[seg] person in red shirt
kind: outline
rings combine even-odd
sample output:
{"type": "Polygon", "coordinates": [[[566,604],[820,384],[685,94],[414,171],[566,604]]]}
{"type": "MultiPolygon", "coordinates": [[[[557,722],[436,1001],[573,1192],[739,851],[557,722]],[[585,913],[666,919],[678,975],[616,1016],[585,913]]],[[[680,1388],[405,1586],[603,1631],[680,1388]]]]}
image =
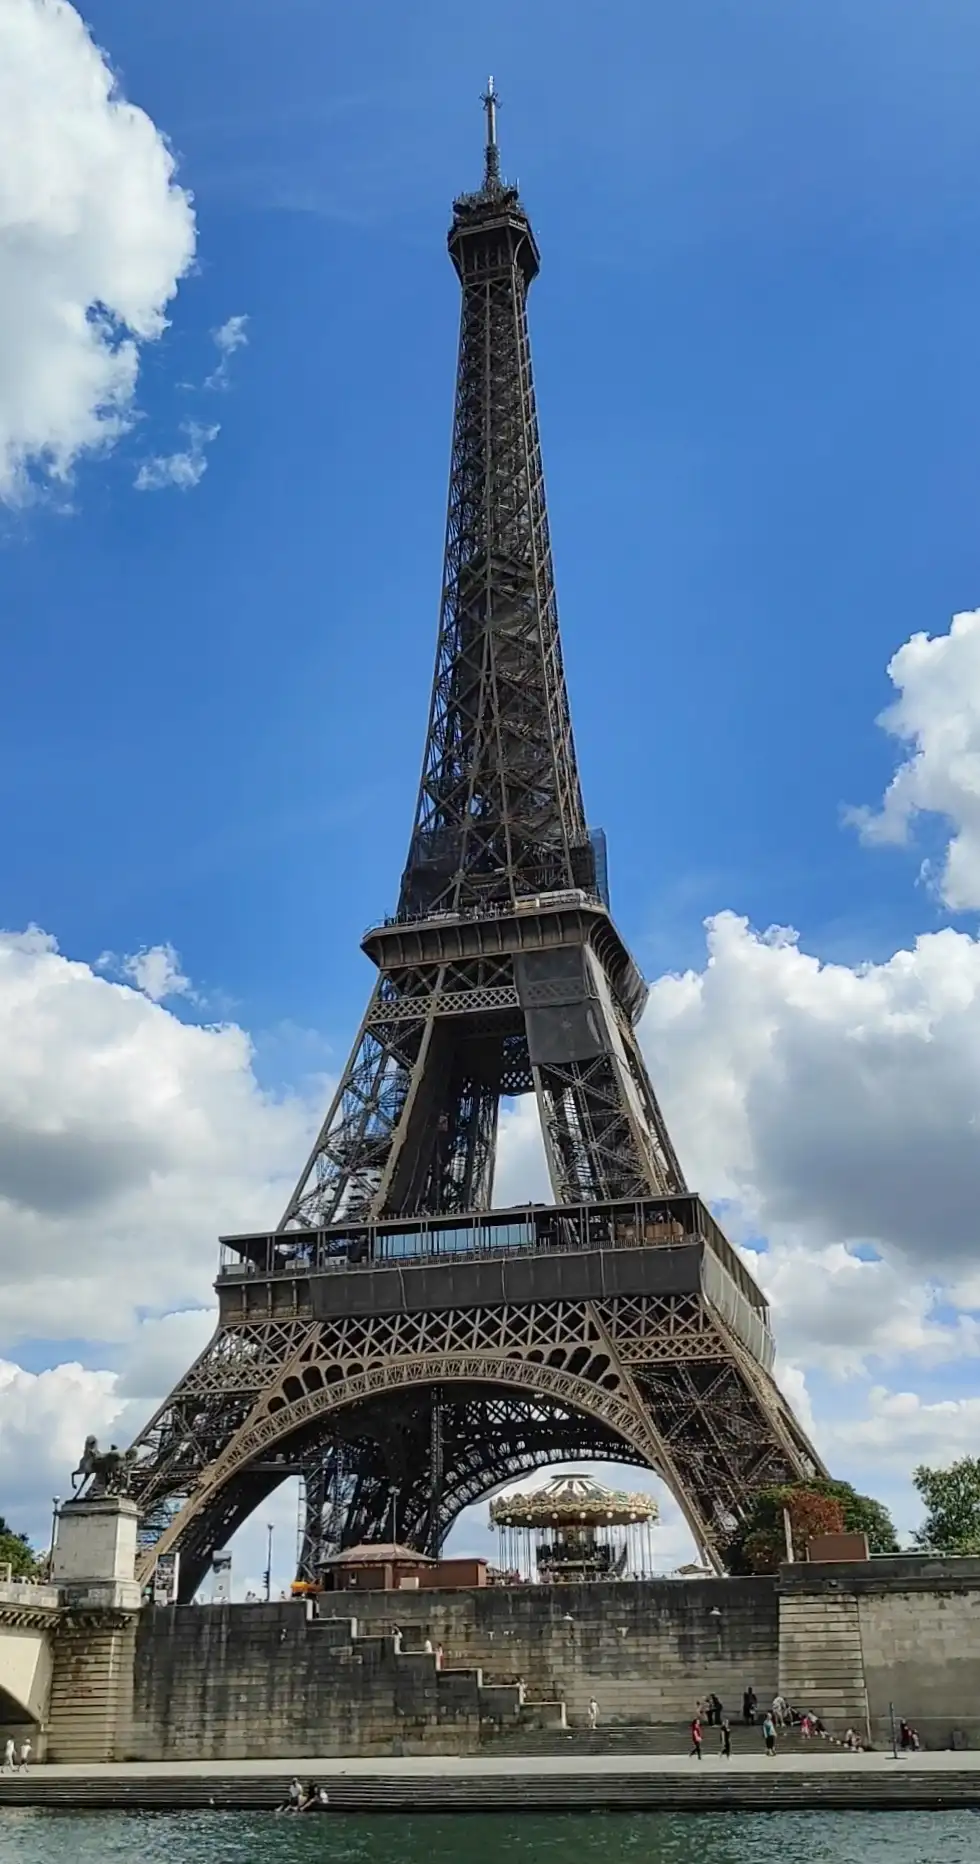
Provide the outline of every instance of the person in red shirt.
{"type": "Polygon", "coordinates": [[[702,1756],[702,1726],[699,1714],[694,1715],[690,1727],[692,1745],[690,1757],[697,1757],[700,1763],[702,1756]]]}

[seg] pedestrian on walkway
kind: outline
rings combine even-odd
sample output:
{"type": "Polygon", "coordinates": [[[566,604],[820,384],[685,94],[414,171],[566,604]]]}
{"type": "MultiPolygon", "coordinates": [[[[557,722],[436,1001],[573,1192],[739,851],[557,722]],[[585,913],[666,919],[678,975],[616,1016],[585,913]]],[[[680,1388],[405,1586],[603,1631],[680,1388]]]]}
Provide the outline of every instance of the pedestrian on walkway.
{"type": "Polygon", "coordinates": [[[727,1717],[722,1720],[720,1727],[721,1737],[720,1753],[722,1757],[727,1759],[731,1757],[731,1733],[730,1724],[727,1717]]]}
{"type": "Polygon", "coordinates": [[[16,1761],[16,1746],[13,1738],[8,1738],[5,1743],[3,1765],[3,1771],[8,1772],[14,1772],[16,1761]]]}
{"type": "Polygon", "coordinates": [[[25,1738],[20,1745],[19,1756],[19,1765],[18,1770],[22,1772],[27,1772],[29,1767],[29,1763],[31,1756],[31,1743],[29,1738],[25,1738]]]}
{"type": "Polygon", "coordinates": [[[767,1712],[763,1720],[762,1729],[765,1745],[766,1754],[770,1756],[776,1755],[776,1727],[771,1714],[767,1712]]]}
{"type": "Polygon", "coordinates": [[[700,1763],[702,1756],[702,1750],[703,1734],[700,1716],[696,1713],[692,1720],[690,1727],[690,1732],[692,1744],[691,1752],[689,1757],[697,1757],[700,1763]]]}
{"type": "Polygon", "coordinates": [[[588,1726],[590,1731],[595,1731],[598,1723],[599,1715],[599,1708],[596,1700],[593,1698],[589,1700],[588,1709],[588,1726]]]}

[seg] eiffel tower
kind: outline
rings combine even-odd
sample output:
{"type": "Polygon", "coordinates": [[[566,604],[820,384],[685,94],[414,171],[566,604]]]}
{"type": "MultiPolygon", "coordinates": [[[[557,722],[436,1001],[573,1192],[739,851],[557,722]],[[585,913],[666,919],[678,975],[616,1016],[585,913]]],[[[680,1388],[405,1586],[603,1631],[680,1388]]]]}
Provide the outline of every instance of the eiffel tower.
{"type": "Polygon", "coordinates": [[[130,1451],[131,1489],[140,1506],[143,1577],[162,1554],[180,1550],[180,1596],[191,1597],[216,1551],[289,1473],[306,1478],[306,1530],[301,1570],[311,1575],[324,1552],[376,1538],[437,1552],[459,1510],[511,1477],[549,1462],[596,1459],[648,1466],[674,1493],[704,1559],[721,1571],[726,1540],[756,1488],[822,1468],[771,1375],[773,1344],[764,1296],[700,1199],[687,1188],[635,1036],[647,989],[609,911],[604,837],[587,829],[562,661],[526,309],[540,254],[518,191],[501,177],[493,80],[484,98],[486,138],[483,186],[456,200],[447,244],[463,295],[438,648],[420,790],[396,912],[362,940],[377,977],[355,1044],[312,1152],[276,1232],[222,1239],[217,1332],[130,1451]],[[499,1210],[492,1203],[500,1100],[535,1095],[554,1203],[499,1210]]]}

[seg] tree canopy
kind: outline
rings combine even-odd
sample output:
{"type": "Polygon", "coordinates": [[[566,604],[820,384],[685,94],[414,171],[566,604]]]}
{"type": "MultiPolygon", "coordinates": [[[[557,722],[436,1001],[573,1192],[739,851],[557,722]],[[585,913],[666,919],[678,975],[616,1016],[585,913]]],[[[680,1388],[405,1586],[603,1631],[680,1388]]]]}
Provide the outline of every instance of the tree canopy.
{"type": "Polygon", "coordinates": [[[913,1471],[913,1482],[927,1510],[925,1521],[915,1536],[917,1545],[926,1550],[955,1554],[980,1554],[980,1459],[964,1457],[943,1470],[921,1465],[913,1471]]]}
{"type": "Polygon", "coordinates": [[[10,1566],[13,1577],[36,1578],[40,1571],[40,1562],[26,1535],[16,1532],[0,1515],[0,1568],[10,1566]]]}
{"type": "Polygon", "coordinates": [[[767,1487],[757,1492],[746,1517],[727,1544],[725,1556],[729,1572],[736,1574],[773,1572],[785,1558],[784,1510],[788,1510],[796,1553],[802,1554],[809,1539],[817,1533],[844,1531],[866,1534],[871,1553],[897,1552],[898,1544],[893,1524],[884,1504],[860,1494],[849,1483],[816,1477],[806,1482],[767,1487]]]}

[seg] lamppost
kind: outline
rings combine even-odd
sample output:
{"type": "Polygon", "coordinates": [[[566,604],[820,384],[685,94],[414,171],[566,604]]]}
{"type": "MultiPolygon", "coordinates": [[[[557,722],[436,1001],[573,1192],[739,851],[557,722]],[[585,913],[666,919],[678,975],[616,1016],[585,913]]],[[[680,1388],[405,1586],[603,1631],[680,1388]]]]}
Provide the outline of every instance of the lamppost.
{"type": "Polygon", "coordinates": [[[52,1499],[52,1518],[48,1562],[48,1577],[50,1581],[53,1568],[53,1556],[56,1545],[60,1506],[62,1498],[55,1495],[52,1499]]]}
{"type": "Polygon", "coordinates": [[[397,1543],[397,1506],[400,1489],[399,1485],[392,1483],[389,1487],[391,1514],[391,1541],[393,1545],[397,1543]]]}
{"type": "Polygon", "coordinates": [[[269,1603],[271,1596],[273,1549],[274,1524],[267,1523],[267,1563],[264,1577],[265,1585],[265,1601],[269,1603]]]}

